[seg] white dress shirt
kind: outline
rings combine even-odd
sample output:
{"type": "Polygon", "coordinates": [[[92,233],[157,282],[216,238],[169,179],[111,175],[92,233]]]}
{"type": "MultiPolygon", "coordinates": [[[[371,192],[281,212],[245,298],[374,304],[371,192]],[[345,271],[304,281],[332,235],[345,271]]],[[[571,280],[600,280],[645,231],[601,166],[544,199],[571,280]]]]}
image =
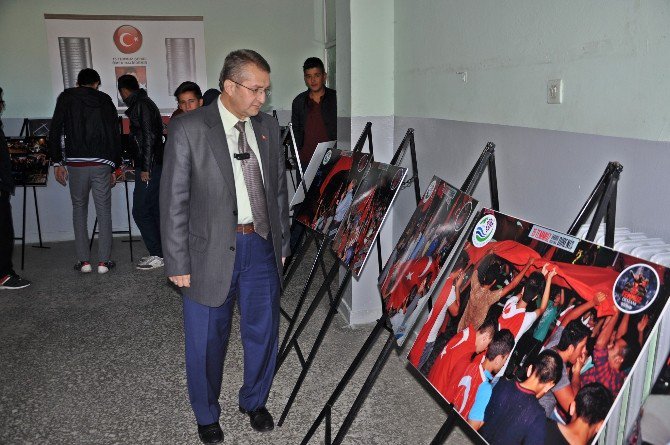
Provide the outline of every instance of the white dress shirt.
{"type": "MultiPolygon", "coordinates": [[[[217,100],[219,110],[226,136],[232,167],[236,192],[238,219],[238,224],[248,224],[253,222],[251,207],[248,193],[243,173],[241,161],[234,158],[234,154],[239,153],[238,146],[239,136],[240,132],[234,127],[240,120],[224,106],[219,97],[217,100]]],[[[250,119],[242,119],[245,123],[245,131],[248,144],[258,160],[261,175],[264,182],[262,163],[254,131],[250,119]]]]}

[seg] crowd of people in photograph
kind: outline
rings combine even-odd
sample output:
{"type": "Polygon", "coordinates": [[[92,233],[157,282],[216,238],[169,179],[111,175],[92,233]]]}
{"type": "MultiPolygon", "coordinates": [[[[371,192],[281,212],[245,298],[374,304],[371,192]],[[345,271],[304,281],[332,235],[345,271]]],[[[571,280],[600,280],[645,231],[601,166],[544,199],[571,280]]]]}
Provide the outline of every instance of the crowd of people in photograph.
{"type": "MultiPolygon", "coordinates": [[[[427,321],[418,334],[408,358],[433,386],[485,440],[492,444],[587,444],[598,432],[649,334],[655,312],[650,310],[631,315],[620,311],[612,302],[612,282],[608,291],[594,291],[592,295],[582,295],[566,284],[572,271],[578,268],[596,270],[595,265],[584,262],[594,258],[579,251],[570,264],[530,255],[523,265],[521,256],[513,257],[506,248],[528,248],[512,241],[505,241],[477,249],[469,242],[452,271],[444,280],[427,321]]],[[[611,275],[611,267],[600,267],[603,272],[611,275]]]]}

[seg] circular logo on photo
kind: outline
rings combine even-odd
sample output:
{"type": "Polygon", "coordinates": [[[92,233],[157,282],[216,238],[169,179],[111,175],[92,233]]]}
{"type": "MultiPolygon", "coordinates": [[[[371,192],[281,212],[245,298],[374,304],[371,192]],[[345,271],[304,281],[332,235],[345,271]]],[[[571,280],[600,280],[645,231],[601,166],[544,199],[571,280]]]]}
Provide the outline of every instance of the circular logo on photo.
{"type": "Polygon", "coordinates": [[[118,50],[125,54],[130,54],[136,52],[141,48],[143,40],[142,33],[136,28],[130,25],[122,25],[115,30],[113,37],[114,42],[118,50]]]}
{"type": "Polygon", "coordinates": [[[424,194],[423,201],[424,203],[428,201],[432,196],[435,190],[437,180],[433,180],[429,185],[424,194]]]}
{"type": "Polygon", "coordinates": [[[326,165],[330,160],[332,155],[332,151],[330,150],[328,150],[324,155],[322,162],[322,165],[326,165]]]}
{"type": "Polygon", "coordinates": [[[660,282],[659,277],[655,269],[646,264],[639,263],[629,266],[620,273],[614,284],[612,293],[615,305],[624,313],[634,314],[645,310],[652,304],[658,294],[660,282]]]}
{"type": "Polygon", "coordinates": [[[467,221],[470,214],[472,210],[472,201],[468,201],[460,208],[455,218],[455,231],[460,231],[463,227],[467,221]]]}
{"type": "Polygon", "coordinates": [[[493,215],[485,215],[480,219],[476,225],[472,235],[472,243],[476,248],[480,248],[484,246],[490,242],[494,235],[497,225],[497,221],[493,215]]]}
{"type": "Polygon", "coordinates": [[[358,168],[358,172],[361,172],[367,167],[369,158],[369,154],[363,154],[360,160],[359,160],[357,168],[358,168]]]}
{"type": "Polygon", "coordinates": [[[391,190],[395,190],[401,182],[404,172],[402,169],[396,172],[391,182],[391,190]]]}

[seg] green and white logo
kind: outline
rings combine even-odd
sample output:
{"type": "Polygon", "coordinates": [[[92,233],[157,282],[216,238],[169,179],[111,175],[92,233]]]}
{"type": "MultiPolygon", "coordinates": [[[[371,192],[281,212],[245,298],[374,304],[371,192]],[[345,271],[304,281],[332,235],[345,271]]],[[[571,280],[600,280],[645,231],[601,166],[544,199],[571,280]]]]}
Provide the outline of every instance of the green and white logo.
{"type": "Polygon", "coordinates": [[[497,221],[493,215],[485,215],[480,219],[476,225],[472,235],[472,243],[476,248],[480,248],[484,246],[490,242],[494,235],[497,225],[497,221]]]}

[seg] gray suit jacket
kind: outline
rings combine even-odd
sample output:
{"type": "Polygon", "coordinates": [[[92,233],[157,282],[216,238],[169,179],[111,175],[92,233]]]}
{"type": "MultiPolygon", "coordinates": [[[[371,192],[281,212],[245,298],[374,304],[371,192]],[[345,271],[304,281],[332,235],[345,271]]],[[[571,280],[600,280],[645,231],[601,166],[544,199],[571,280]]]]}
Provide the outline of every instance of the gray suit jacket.
{"type": "MultiPolygon", "coordinates": [[[[236,193],[229,150],[217,103],[216,102],[170,120],[165,150],[160,190],[161,233],[166,276],[191,274],[191,287],[182,289],[183,294],[203,305],[217,307],[224,303],[229,291],[235,260],[237,214],[236,193]]],[[[274,118],[263,112],[251,118],[261,158],[267,204],[278,275],[282,277],[282,256],[288,256],[290,240],[286,175],[278,123],[274,118]]]]}

